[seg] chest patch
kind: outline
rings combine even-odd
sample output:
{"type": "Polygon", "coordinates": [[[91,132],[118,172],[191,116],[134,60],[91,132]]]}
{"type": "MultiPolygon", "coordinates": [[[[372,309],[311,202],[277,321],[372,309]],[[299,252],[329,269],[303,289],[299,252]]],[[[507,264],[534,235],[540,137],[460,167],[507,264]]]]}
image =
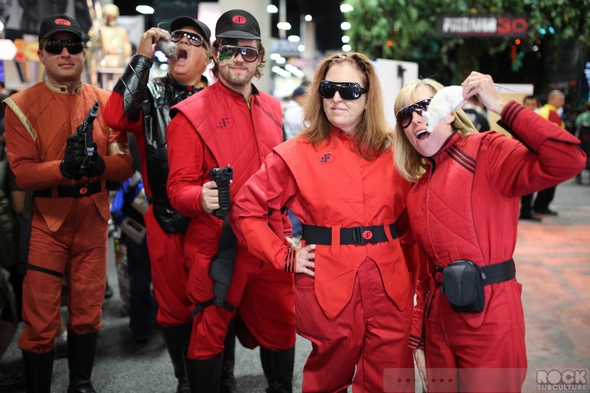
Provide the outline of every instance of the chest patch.
{"type": "Polygon", "coordinates": [[[332,152],[328,153],[321,153],[316,156],[316,161],[320,164],[325,164],[332,163],[335,161],[335,157],[334,153],[330,153],[332,152]]]}
{"type": "Polygon", "coordinates": [[[232,122],[230,118],[228,117],[223,117],[219,119],[218,119],[216,123],[217,124],[217,128],[225,129],[226,128],[231,128],[232,126],[232,122]]]}

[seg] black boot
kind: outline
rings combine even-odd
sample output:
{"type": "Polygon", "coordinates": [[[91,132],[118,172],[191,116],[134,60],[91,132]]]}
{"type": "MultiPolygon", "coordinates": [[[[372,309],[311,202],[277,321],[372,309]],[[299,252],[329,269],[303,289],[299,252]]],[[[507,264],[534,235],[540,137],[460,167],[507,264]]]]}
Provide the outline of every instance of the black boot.
{"type": "Polygon", "coordinates": [[[192,329],[192,323],[171,327],[163,327],[162,331],[174,369],[174,374],[178,381],[177,393],[189,393],[189,389],[183,361],[183,351],[187,349],[189,345],[192,329]]]}
{"type": "Polygon", "coordinates": [[[221,375],[219,393],[237,393],[235,378],[234,374],[236,334],[235,331],[235,321],[233,317],[230,322],[224,343],[225,348],[223,353],[221,375]]]}
{"type": "Polygon", "coordinates": [[[292,393],[292,384],[294,363],[295,349],[294,347],[284,351],[275,352],[260,346],[260,352],[261,364],[266,378],[270,387],[266,389],[266,393],[292,393]]]}
{"type": "Polygon", "coordinates": [[[68,393],[96,393],[90,381],[93,365],[98,336],[98,332],[93,332],[81,334],[75,334],[68,330],[68,343],[67,354],[70,377],[70,381],[68,389],[68,393]]]}
{"type": "Polygon", "coordinates": [[[223,352],[212,358],[201,360],[190,359],[186,357],[186,350],[183,355],[185,370],[187,376],[190,393],[217,393],[219,389],[219,385],[223,352]]]}
{"type": "Polygon", "coordinates": [[[54,356],[54,351],[53,349],[49,352],[40,354],[24,351],[22,351],[24,365],[25,387],[27,393],[50,393],[52,372],[54,356]]]}

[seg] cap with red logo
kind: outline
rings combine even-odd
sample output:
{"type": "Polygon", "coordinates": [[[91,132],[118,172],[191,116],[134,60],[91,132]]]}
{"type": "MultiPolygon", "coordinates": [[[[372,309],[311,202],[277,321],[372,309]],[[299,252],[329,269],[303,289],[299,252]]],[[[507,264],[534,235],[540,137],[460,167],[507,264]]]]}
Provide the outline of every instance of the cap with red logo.
{"type": "Polygon", "coordinates": [[[59,14],[47,17],[42,20],[40,28],[39,38],[46,38],[53,34],[57,32],[70,32],[82,39],[84,33],[82,29],[76,20],[64,14],[59,14]]]}
{"type": "Polygon", "coordinates": [[[250,40],[261,40],[259,24],[253,15],[248,12],[243,10],[236,9],[228,11],[221,15],[216,24],[215,33],[216,37],[221,38],[245,39],[250,40]]]}

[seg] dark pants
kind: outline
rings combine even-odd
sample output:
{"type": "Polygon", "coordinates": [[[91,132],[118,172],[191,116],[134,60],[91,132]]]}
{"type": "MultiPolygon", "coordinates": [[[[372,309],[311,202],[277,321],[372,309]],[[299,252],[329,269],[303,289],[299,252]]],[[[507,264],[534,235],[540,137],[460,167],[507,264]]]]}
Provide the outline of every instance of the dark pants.
{"type": "Polygon", "coordinates": [[[537,211],[543,211],[549,209],[549,204],[553,201],[555,193],[556,188],[555,186],[539,191],[533,205],[533,209],[537,211]]]}
{"type": "Polygon", "coordinates": [[[130,280],[130,305],[129,309],[130,325],[131,330],[136,339],[146,339],[152,334],[152,330],[156,323],[157,305],[151,291],[151,269],[149,256],[147,247],[139,244],[127,236],[123,235],[123,240],[127,247],[127,255],[130,280]]]}
{"type": "Polygon", "coordinates": [[[534,194],[529,194],[521,197],[521,208],[520,212],[521,216],[528,216],[532,214],[532,201],[534,194]]]}

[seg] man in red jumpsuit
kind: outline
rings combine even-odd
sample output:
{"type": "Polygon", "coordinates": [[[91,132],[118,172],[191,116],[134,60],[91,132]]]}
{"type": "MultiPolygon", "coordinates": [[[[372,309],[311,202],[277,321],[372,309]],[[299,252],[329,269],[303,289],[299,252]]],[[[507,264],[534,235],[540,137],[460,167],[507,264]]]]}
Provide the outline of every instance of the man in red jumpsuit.
{"type": "MultiPolygon", "coordinates": [[[[242,10],[231,10],[221,16],[216,25],[216,40],[213,44],[212,56],[215,63],[213,72],[219,81],[200,93],[175,106],[171,112],[173,118],[168,129],[169,168],[168,193],[173,207],[182,214],[191,218],[185,244],[186,263],[190,270],[187,292],[192,302],[203,307],[213,298],[213,282],[209,275],[211,263],[217,253],[221,237],[223,221],[210,213],[219,208],[217,184],[208,180],[211,168],[232,166],[231,200],[247,179],[258,170],[265,156],[282,141],[281,108],[277,100],[256,88],[251,82],[254,76],[260,77],[263,66],[264,49],[261,43],[258,22],[250,13],[242,10]]],[[[261,345],[261,362],[269,384],[268,392],[291,392],[295,336],[295,320],[293,306],[293,277],[251,255],[246,248],[238,248],[232,277],[226,299],[226,307],[209,306],[196,313],[190,345],[185,360],[190,390],[194,392],[217,392],[224,340],[231,317],[236,313],[250,335],[249,346],[261,345]]],[[[270,215],[271,226],[283,237],[291,234],[288,217],[277,210],[270,215]]]]}
{"type": "Polygon", "coordinates": [[[75,20],[65,15],[54,15],[43,20],[40,29],[38,57],[46,69],[47,79],[4,100],[7,152],[18,186],[32,191],[32,224],[27,269],[23,285],[23,318],[26,324],[19,343],[23,353],[27,391],[49,392],[54,354],[54,336],[60,321],[62,274],[67,271],[69,290],[67,302],[69,312],[68,327],[68,359],[70,374],[69,392],[94,392],[90,381],[106,285],[107,245],[109,210],[109,193],[105,186],[106,181],[123,181],[132,174],[131,158],[128,152],[126,134],[108,128],[101,115],[109,93],[81,82],[85,53],[82,41],[83,31],[75,20]],[[100,104],[98,115],[93,123],[94,152],[85,150],[85,141],[75,133],[96,100],[100,104]]]}
{"type": "Polygon", "coordinates": [[[105,109],[105,120],[110,126],[132,132],[136,137],[141,159],[145,190],[150,202],[150,206],[144,217],[147,231],[147,243],[151,263],[153,288],[158,305],[157,321],[161,326],[178,382],[177,392],[188,392],[188,387],[181,352],[188,347],[192,328],[192,319],[190,312],[194,306],[187,296],[186,291],[188,272],[184,259],[184,243],[188,220],[175,211],[170,204],[166,190],[168,171],[166,133],[170,118],[169,111],[171,107],[205,88],[208,82],[203,74],[210,60],[210,30],[203,22],[187,17],[178,17],[170,23],[171,38],[165,30],[154,27],[147,30],[141,37],[137,52],[116,84],[105,109]],[[165,77],[149,79],[150,70],[153,64],[154,46],[151,42],[159,40],[172,41],[176,46],[176,56],[168,59],[169,71],[165,77]]]}

